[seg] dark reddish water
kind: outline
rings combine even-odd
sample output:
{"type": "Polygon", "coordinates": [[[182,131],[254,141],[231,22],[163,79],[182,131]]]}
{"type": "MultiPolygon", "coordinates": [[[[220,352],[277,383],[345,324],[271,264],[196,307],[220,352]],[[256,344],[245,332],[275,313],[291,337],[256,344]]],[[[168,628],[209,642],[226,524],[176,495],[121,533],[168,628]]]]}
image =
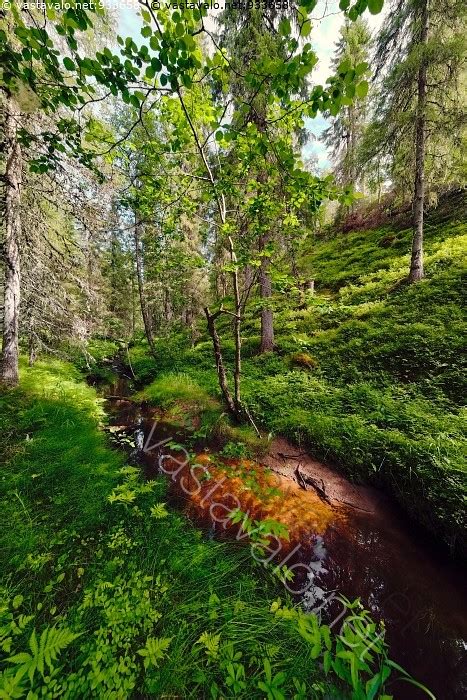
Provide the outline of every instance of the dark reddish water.
{"type": "MultiPolygon", "coordinates": [[[[328,529],[323,538],[327,554],[324,563],[325,573],[318,577],[317,584],[328,590],[336,590],[352,600],[358,595],[375,619],[384,619],[386,625],[391,657],[434,692],[439,699],[467,698],[467,613],[465,597],[467,579],[465,573],[456,566],[437,548],[424,541],[422,535],[413,531],[413,527],[398,509],[388,507],[386,518],[356,513],[346,522],[344,530],[340,524],[328,529]]],[[[395,693],[396,698],[421,698],[426,696],[415,688],[404,684],[395,693]]]]}
{"type": "MultiPolygon", "coordinates": [[[[287,525],[291,534],[289,549],[300,544],[286,565],[302,562],[308,566],[306,574],[298,571],[293,583],[299,590],[309,585],[302,597],[305,608],[318,611],[327,622],[334,620],[339,612],[332,591],[353,600],[358,597],[376,620],[385,620],[391,657],[433,692],[439,700],[464,700],[467,696],[467,608],[465,600],[467,577],[465,572],[411,523],[398,507],[374,490],[356,487],[328,467],[305,458],[305,473],[319,474],[319,482],[332,497],[329,502],[322,501],[313,488],[305,491],[292,481],[290,463],[281,476],[273,475],[282,495],[269,498],[266,507],[261,498],[244,491],[242,479],[248,478],[248,469],[264,472],[264,466],[246,461],[242,478],[232,477],[232,471],[242,460],[231,460],[226,474],[222,471],[215,476],[225,478],[213,497],[208,495],[210,482],[203,484],[196,495],[188,496],[180,487],[181,478],[186,486],[191,478],[186,468],[170,479],[173,497],[197,522],[222,536],[236,535],[213,522],[212,502],[233,505],[229,499],[239,497],[242,508],[250,511],[257,518],[271,517],[287,525]]],[[[128,401],[111,398],[107,403],[114,434],[133,435],[135,448],[149,478],[157,473],[161,452],[170,453],[166,447],[160,447],[148,455],[141,451],[153,424],[154,412],[128,401]]],[[[170,437],[183,444],[183,429],[159,422],[151,443],[170,437]]],[[[395,698],[415,700],[428,697],[415,687],[404,683],[398,683],[390,688],[395,698]]],[[[210,456],[198,449],[199,463],[210,464],[210,456]]],[[[270,476],[261,476],[264,488],[270,488],[270,476]]],[[[122,385],[112,389],[112,394],[126,394],[122,385]]],[[[279,452],[271,458],[278,464],[279,452]]],[[[174,462],[174,475],[178,463],[174,462]]]]}

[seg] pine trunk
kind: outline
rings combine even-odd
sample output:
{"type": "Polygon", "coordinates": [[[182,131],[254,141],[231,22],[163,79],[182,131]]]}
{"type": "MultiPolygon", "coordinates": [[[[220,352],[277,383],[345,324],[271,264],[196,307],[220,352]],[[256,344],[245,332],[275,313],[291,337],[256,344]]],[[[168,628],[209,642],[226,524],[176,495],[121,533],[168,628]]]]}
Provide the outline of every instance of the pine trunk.
{"type": "Polygon", "coordinates": [[[22,164],[20,146],[17,139],[17,120],[19,116],[19,111],[13,99],[8,98],[5,126],[6,156],[5,181],[5,232],[4,261],[5,265],[4,310],[4,323],[0,381],[6,386],[17,386],[19,379],[18,363],[19,353],[19,318],[20,296],[20,256],[19,247],[21,232],[20,195],[22,164]]]}
{"type": "MultiPolygon", "coordinates": [[[[424,277],[423,254],[424,203],[425,193],[424,170],[426,131],[427,70],[426,56],[423,55],[418,73],[417,110],[415,129],[415,172],[413,214],[413,235],[409,282],[415,282],[420,280],[424,277]]],[[[429,24],[429,0],[425,0],[422,10],[420,43],[424,49],[427,43],[429,24]]]]}

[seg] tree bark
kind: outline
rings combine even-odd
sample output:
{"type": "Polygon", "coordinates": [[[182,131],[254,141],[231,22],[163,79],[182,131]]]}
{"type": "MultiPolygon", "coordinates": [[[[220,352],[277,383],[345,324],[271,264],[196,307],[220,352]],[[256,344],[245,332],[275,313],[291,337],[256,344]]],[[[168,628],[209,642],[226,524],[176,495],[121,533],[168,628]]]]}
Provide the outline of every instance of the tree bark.
{"type": "Polygon", "coordinates": [[[164,289],[164,319],[166,324],[168,325],[172,318],[172,309],[170,301],[170,291],[167,285],[164,289]]]}
{"type": "Polygon", "coordinates": [[[137,279],[141,311],[146,337],[151,351],[154,356],[156,356],[156,350],[149,316],[144,293],[143,267],[142,264],[140,244],[140,223],[135,219],[134,236],[137,279]]]}
{"type": "Polygon", "coordinates": [[[21,215],[20,211],[21,197],[21,180],[22,166],[21,151],[17,136],[17,120],[19,116],[19,111],[11,95],[7,101],[7,109],[5,125],[6,157],[5,180],[5,242],[4,251],[5,271],[4,304],[4,323],[0,381],[7,386],[17,386],[19,379],[18,363],[19,355],[19,318],[20,296],[20,254],[19,249],[21,233],[21,215]]]}
{"type": "Polygon", "coordinates": [[[29,355],[28,362],[30,367],[34,366],[35,363],[37,358],[36,345],[34,334],[31,330],[29,336],[28,347],[29,351],[29,355]]]}
{"type": "Polygon", "coordinates": [[[113,314],[117,314],[117,304],[116,299],[118,287],[118,275],[117,252],[118,248],[117,233],[114,227],[111,233],[110,256],[110,283],[111,291],[109,303],[109,311],[113,314]]]}
{"type": "Polygon", "coordinates": [[[231,261],[233,267],[232,276],[232,283],[234,295],[235,312],[234,321],[235,354],[234,373],[234,402],[238,414],[242,414],[241,391],[241,302],[239,285],[237,261],[232,238],[229,236],[229,241],[231,261]]]}
{"type": "MultiPolygon", "coordinates": [[[[349,106],[348,111],[349,129],[348,136],[347,151],[348,173],[347,182],[346,184],[351,186],[354,191],[357,185],[356,180],[357,181],[355,163],[356,139],[356,111],[354,106],[349,106]]],[[[355,209],[355,203],[352,203],[349,208],[350,213],[353,213],[355,209]]]]}
{"type": "MultiPolygon", "coordinates": [[[[274,350],[274,338],[273,315],[272,309],[266,306],[261,309],[261,340],[260,353],[268,352],[274,350]]],[[[270,259],[266,256],[262,256],[259,279],[260,287],[260,296],[263,302],[267,304],[272,294],[272,285],[269,271],[270,259]]]]}
{"type": "Polygon", "coordinates": [[[191,330],[193,321],[193,313],[191,304],[191,300],[189,300],[189,304],[182,312],[182,320],[186,327],[191,330]]]}
{"type": "Polygon", "coordinates": [[[377,202],[379,206],[381,202],[382,188],[382,180],[380,172],[380,165],[379,158],[378,156],[377,171],[377,202]]]}
{"type": "Polygon", "coordinates": [[[219,336],[216,327],[215,322],[218,316],[221,312],[211,314],[206,306],[204,309],[207,321],[208,331],[212,339],[218,378],[221,391],[230,413],[237,419],[239,418],[236,406],[229,389],[222,353],[219,336]]]}
{"type": "MultiPolygon", "coordinates": [[[[409,282],[415,282],[420,280],[424,277],[423,254],[424,210],[425,187],[424,168],[425,155],[426,125],[427,77],[427,62],[425,52],[421,59],[418,74],[417,107],[417,112],[415,128],[415,172],[413,214],[413,234],[409,282]]],[[[420,44],[424,52],[427,43],[429,26],[429,0],[425,0],[422,8],[421,17],[420,44]]]]}
{"type": "MultiPolygon", "coordinates": [[[[269,300],[272,295],[272,285],[269,271],[270,265],[270,260],[269,256],[263,255],[261,259],[261,263],[259,271],[259,288],[261,301],[264,305],[261,309],[261,335],[260,354],[274,350],[274,338],[273,315],[272,309],[268,307],[269,300]]],[[[263,253],[266,246],[270,239],[270,232],[260,235],[258,243],[259,254],[263,253]]],[[[267,172],[264,170],[258,174],[258,183],[262,186],[267,180],[267,172]]],[[[257,125],[260,130],[265,128],[262,118],[257,125]]]]}
{"type": "Polygon", "coordinates": [[[131,278],[131,339],[134,339],[135,335],[136,327],[136,310],[134,282],[134,276],[132,273],[131,278]]]}

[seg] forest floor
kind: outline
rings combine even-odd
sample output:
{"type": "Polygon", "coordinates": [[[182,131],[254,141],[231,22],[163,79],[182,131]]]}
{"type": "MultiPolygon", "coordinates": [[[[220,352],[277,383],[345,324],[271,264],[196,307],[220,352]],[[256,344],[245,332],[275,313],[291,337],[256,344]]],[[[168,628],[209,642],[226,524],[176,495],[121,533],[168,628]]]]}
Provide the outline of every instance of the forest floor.
{"type": "MultiPolygon", "coordinates": [[[[159,476],[143,479],[140,467],[127,465],[123,453],[110,448],[103,427],[113,434],[100,399],[72,365],[45,358],[30,368],[21,362],[21,387],[0,395],[1,445],[6,464],[1,483],[2,497],[0,544],[2,555],[2,596],[0,637],[3,669],[0,678],[0,697],[99,698],[153,697],[206,698],[239,697],[258,698],[339,698],[389,687],[388,678],[394,670],[378,630],[367,613],[354,606],[349,627],[339,627],[344,640],[312,614],[305,614],[280,583],[281,575],[258,560],[244,543],[209,540],[185,515],[168,505],[167,480],[159,476]]],[[[262,539],[274,531],[261,529],[262,539]]]]}

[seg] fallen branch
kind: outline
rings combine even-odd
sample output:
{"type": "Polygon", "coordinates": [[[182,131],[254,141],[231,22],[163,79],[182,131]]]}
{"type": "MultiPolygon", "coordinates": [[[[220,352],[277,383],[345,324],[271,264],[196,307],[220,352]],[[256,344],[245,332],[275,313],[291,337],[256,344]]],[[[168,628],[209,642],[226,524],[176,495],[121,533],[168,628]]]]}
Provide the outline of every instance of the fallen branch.
{"type": "Polygon", "coordinates": [[[331,500],[329,498],[326,493],[324,480],[321,478],[321,486],[316,482],[318,481],[308,475],[302,475],[299,469],[301,465],[301,461],[297,466],[294,473],[300,486],[305,490],[307,490],[307,484],[311,485],[318,494],[323,500],[329,504],[331,504],[331,500]]]}
{"type": "Polygon", "coordinates": [[[107,395],[103,397],[106,400],[119,400],[133,403],[136,401],[130,397],[119,395],[107,395]]]}
{"type": "Polygon", "coordinates": [[[307,486],[305,481],[299,470],[300,463],[296,468],[294,472],[298,483],[301,488],[306,491],[307,490],[307,486]]]}
{"type": "Polygon", "coordinates": [[[285,460],[285,459],[289,459],[298,460],[303,456],[307,454],[306,452],[302,452],[296,455],[292,455],[292,454],[289,455],[281,452],[277,452],[277,455],[281,458],[285,460]]]}

